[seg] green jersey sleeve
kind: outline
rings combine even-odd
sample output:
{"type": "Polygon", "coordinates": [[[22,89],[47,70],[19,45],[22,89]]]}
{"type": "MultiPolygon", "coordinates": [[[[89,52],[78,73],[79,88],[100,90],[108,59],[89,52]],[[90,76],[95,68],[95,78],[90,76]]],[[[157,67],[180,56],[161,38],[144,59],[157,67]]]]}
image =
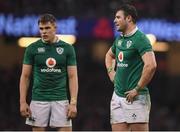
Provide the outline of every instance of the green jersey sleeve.
{"type": "Polygon", "coordinates": [[[152,47],[148,38],[143,34],[144,35],[141,35],[137,41],[136,45],[135,46],[140,54],[141,56],[145,55],[143,54],[149,51],[152,51],[152,47]]]}
{"type": "Polygon", "coordinates": [[[33,47],[30,46],[26,48],[23,61],[23,64],[27,64],[32,65],[33,63],[33,54],[31,48],[33,47]]]}
{"type": "Polygon", "coordinates": [[[76,54],[73,46],[71,45],[68,46],[67,60],[67,65],[72,66],[77,64],[76,59],[76,54]]]}

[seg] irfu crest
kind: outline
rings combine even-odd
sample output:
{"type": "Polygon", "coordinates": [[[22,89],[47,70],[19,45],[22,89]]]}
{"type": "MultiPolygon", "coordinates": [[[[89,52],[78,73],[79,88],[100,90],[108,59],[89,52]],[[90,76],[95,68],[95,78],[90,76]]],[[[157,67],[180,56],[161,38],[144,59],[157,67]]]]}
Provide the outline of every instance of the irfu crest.
{"type": "Polygon", "coordinates": [[[58,47],[57,46],[56,50],[58,54],[62,54],[64,52],[64,48],[58,47]]]}

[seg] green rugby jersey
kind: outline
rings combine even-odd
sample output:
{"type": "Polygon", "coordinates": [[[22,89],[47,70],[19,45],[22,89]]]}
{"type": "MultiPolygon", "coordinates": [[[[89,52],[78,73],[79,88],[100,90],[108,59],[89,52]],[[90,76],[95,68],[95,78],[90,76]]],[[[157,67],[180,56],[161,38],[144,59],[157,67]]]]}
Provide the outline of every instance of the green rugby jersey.
{"type": "Polygon", "coordinates": [[[67,66],[71,66],[76,65],[76,57],[75,52],[73,46],[64,42],[60,40],[57,42],[52,44],[48,44],[44,42],[40,39],[27,47],[25,53],[23,63],[24,64],[32,65],[33,69],[33,81],[32,96],[32,100],[43,101],[49,101],[66,100],[67,98],[67,91],[68,83],[67,78],[68,80],[67,70],[67,66]]]}
{"type": "MultiPolygon", "coordinates": [[[[142,58],[141,58],[144,53],[148,51],[152,51],[152,47],[148,39],[145,35],[145,34],[141,32],[136,28],[130,34],[125,36],[121,36],[117,37],[113,44],[111,48],[112,51],[115,56],[116,60],[116,74],[114,80],[114,86],[116,94],[122,97],[125,97],[125,92],[131,90],[136,87],[138,82],[140,79],[142,72],[144,64],[142,58]]],[[[138,93],[141,94],[149,93],[147,86],[146,87],[145,87],[138,93]]]]}

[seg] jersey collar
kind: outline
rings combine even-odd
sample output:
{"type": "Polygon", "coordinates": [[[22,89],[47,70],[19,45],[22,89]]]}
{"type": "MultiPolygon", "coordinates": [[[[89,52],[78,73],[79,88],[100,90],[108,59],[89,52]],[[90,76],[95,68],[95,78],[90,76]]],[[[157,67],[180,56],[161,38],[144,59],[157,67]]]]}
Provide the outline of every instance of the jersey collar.
{"type": "Polygon", "coordinates": [[[135,33],[138,29],[137,25],[130,33],[123,35],[121,33],[121,36],[125,37],[129,37],[135,34],[135,33]]]}
{"type": "MultiPolygon", "coordinates": [[[[55,36],[55,38],[53,42],[54,43],[58,43],[60,40],[58,36],[55,36]]],[[[41,37],[42,42],[46,44],[48,43],[46,42],[45,42],[41,37]]]]}

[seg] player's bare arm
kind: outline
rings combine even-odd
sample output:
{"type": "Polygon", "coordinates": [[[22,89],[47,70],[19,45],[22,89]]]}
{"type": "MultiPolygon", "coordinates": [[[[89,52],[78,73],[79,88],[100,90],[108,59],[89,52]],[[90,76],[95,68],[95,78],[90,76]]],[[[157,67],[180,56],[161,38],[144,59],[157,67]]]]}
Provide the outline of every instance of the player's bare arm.
{"type": "Polygon", "coordinates": [[[68,112],[68,117],[71,118],[75,118],[77,113],[77,106],[76,108],[77,102],[78,86],[78,81],[77,70],[77,66],[68,66],[67,69],[68,73],[69,83],[70,96],[71,98],[69,107],[68,112]]]}
{"type": "Polygon", "coordinates": [[[144,63],[144,65],[141,77],[138,83],[136,88],[125,93],[128,95],[126,97],[128,102],[133,102],[133,98],[137,95],[138,95],[138,91],[145,87],[151,80],[155,72],[157,66],[154,53],[153,51],[149,51],[151,52],[146,52],[142,57],[142,59],[144,63]]]}
{"type": "Polygon", "coordinates": [[[114,81],[115,72],[114,69],[115,65],[114,67],[115,61],[115,55],[112,53],[111,48],[110,48],[106,54],[105,61],[106,66],[109,77],[112,82],[114,81]]]}
{"type": "Polygon", "coordinates": [[[151,80],[155,72],[157,66],[154,53],[153,51],[149,51],[151,52],[146,52],[142,57],[142,59],[144,63],[144,65],[141,77],[138,83],[138,85],[140,89],[147,85],[151,80]]]}
{"type": "Polygon", "coordinates": [[[30,65],[23,64],[21,77],[20,78],[20,111],[21,115],[25,117],[29,117],[31,116],[31,112],[29,106],[26,101],[27,93],[29,87],[30,79],[32,68],[32,66],[30,65]]]}

